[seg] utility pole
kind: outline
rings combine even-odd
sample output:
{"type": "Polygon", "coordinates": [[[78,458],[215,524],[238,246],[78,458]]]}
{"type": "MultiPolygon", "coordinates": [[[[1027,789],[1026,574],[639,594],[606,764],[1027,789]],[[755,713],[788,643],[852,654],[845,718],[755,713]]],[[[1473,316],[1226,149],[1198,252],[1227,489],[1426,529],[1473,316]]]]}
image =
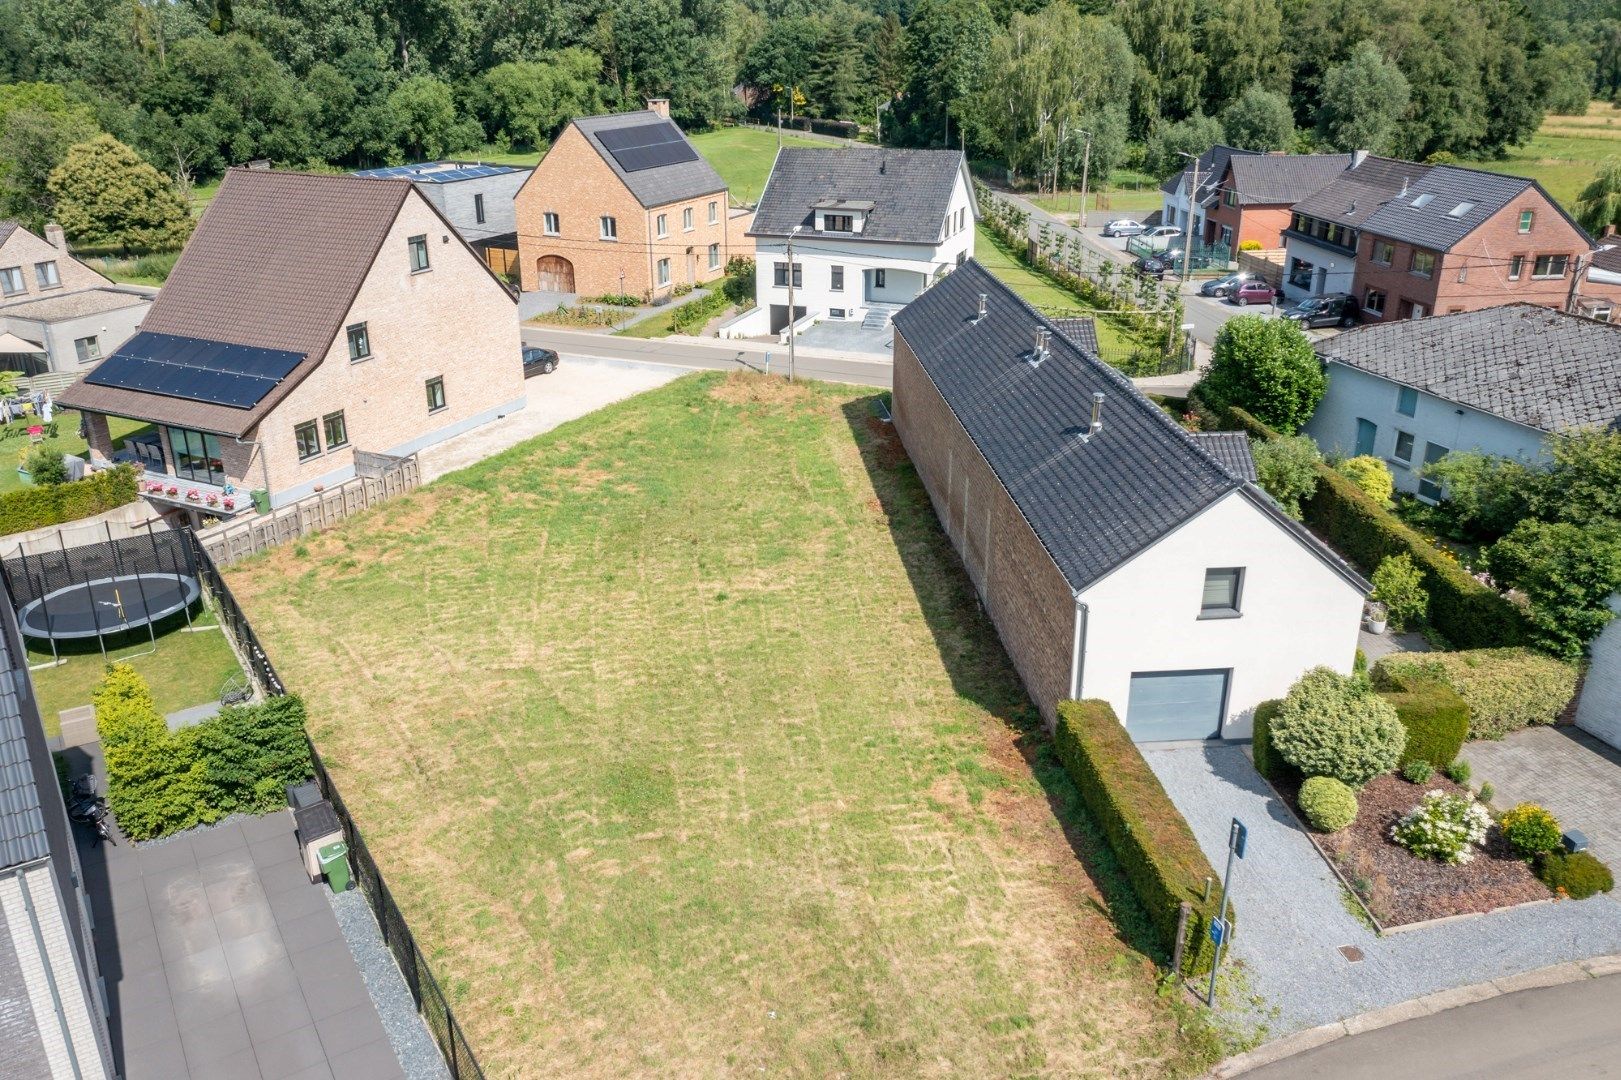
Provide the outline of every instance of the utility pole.
{"type": "Polygon", "coordinates": [[[1188,192],[1188,211],[1184,231],[1183,254],[1183,265],[1181,275],[1182,284],[1187,283],[1191,262],[1191,252],[1194,241],[1193,232],[1193,209],[1197,196],[1199,177],[1199,155],[1178,151],[1180,155],[1191,159],[1193,163],[1192,170],[1192,179],[1188,192]]]}
{"type": "Polygon", "coordinates": [[[782,147],[782,113],[779,105],[776,111],[776,121],[777,147],[779,151],[782,147]]]}
{"type": "Polygon", "coordinates": [[[883,102],[881,97],[875,105],[875,127],[874,131],[875,139],[875,143],[881,146],[882,141],[881,134],[881,114],[883,102]]]}
{"type": "Polygon", "coordinates": [[[1565,310],[1567,314],[1576,314],[1577,301],[1579,290],[1579,283],[1584,270],[1584,257],[1578,254],[1572,272],[1571,284],[1568,292],[1565,310]]]}
{"type": "Polygon", "coordinates": [[[788,314],[789,322],[787,326],[789,353],[788,382],[795,382],[796,362],[795,324],[797,320],[795,304],[795,288],[796,268],[794,263],[792,241],[802,226],[795,226],[791,231],[786,241],[788,290],[788,314]]]}
{"type": "Polygon", "coordinates": [[[1090,144],[1092,133],[1083,129],[1081,133],[1085,138],[1083,157],[1083,170],[1077,226],[1078,230],[1084,233],[1089,166],[1090,144]]]}

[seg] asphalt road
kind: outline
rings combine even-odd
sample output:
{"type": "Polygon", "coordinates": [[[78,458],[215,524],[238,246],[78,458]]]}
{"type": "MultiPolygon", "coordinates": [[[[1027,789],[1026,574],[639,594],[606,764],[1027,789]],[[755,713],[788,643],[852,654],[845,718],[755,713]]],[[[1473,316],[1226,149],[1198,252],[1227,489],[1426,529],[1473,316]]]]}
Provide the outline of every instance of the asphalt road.
{"type": "MultiPolygon", "coordinates": [[[[734,341],[699,344],[663,339],[648,340],[545,327],[523,326],[521,335],[525,344],[551,348],[565,357],[572,355],[631,360],[683,368],[729,370],[744,368],[786,375],[790,361],[786,346],[745,341],[734,341]]],[[[887,388],[892,384],[892,365],[887,361],[854,359],[818,350],[798,348],[795,369],[797,377],[887,388]]]]}
{"type": "Polygon", "coordinates": [[[1488,1078],[1495,1080],[1541,1080],[1545,1078],[1621,1076],[1621,974],[1504,995],[1343,1039],[1247,1073],[1246,1080],[1292,1080],[1303,1076],[1332,1080],[1394,1080],[1401,1077],[1423,1077],[1429,1080],[1488,1078]]]}

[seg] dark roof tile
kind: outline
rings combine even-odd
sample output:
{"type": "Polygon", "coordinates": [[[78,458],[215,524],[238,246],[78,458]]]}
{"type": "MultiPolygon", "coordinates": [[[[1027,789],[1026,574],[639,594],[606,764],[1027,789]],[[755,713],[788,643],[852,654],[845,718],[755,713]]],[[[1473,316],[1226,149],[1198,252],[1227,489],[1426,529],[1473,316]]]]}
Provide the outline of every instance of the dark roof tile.
{"type": "Polygon", "coordinates": [[[967,172],[963,153],[949,150],[907,150],[850,146],[833,148],[790,147],[779,151],[748,235],[755,236],[786,236],[797,226],[809,231],[814,221],[813,204],[828,198],[873,203],[862,233],[855,239],[933,244],[940,240],[954,185],[967,172]]]}
{"type": "Polygon", "coordinates": [[[628,173],[599,138],[603,132],[661,123],[670,125],[691,148],[691,142],[672,121],[652,111],[640,110],[629,112],[578,118],[572,122],[643,207],[651,208],[727,191],[727,184],[693,146],[694,159],[628,173]]]}
{"type": "Polygon", "coordinates": [[[1337,178],[1351,162],[1350,154],[1318,154],[1308,155],[1258,154],[1231,156],[1228,166],[1240,205],[1293,205],[1337,178]]]}

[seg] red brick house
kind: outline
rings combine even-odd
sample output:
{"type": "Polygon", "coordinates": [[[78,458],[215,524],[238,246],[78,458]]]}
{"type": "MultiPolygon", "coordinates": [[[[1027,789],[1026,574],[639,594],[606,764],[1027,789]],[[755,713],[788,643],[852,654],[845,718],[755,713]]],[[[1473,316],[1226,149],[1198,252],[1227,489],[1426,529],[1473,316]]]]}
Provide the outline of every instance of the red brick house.
{"type": "Polygon", "coordinates": [[[1283,247],[1282,233],[1290,225],[1292,207],[1336,178],[1353,163],[1352,154],[1285,155],[1281,154],[1232,154],[1217,185],[1216,198],[1206,215],[1204,244],[1222,244],[1234,251],[1250,240],[1269,250],[1283,247]]]}
{"type": "Polygon", "coordinates": [[[1592,239],[1535,180],[1446,165],[1424,168],[1412,181],[1362,223],[1356,257],[1354,294],[1361,303],[1365,322],[1477,310],[1509,303],[1527,303],[1562,310],[1573,307],[1578,293],[1599,295],[1615,287],[1600,283],[1579,289],[1576,277],[1595,246],[1592,239]]]}

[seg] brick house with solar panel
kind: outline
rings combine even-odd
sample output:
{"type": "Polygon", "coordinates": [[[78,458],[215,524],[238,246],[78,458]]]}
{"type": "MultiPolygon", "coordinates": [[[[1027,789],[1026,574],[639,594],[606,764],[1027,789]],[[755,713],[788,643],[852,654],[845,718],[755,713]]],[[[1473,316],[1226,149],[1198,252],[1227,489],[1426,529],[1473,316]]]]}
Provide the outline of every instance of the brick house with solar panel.
{"type": "Polygon", "coordinates": [[[671,296],[679,285],[700,285],[722,277],[730,257],[753,250],[741,233],[748,219],[730,214],[728,187],[668,116],[667,102],[654,100],[647,110],[574,119],[563,131],[519,191],[515,201],[521,289],[585,296],[628,295],[655,300],[671,296]]]}
{"type": "Polygon", "coordinates": [[[220,517],[250,507],[249,493],[262,490],[273,507],[354,477],[356,450],[403,456],[525,406],[515,297],[413,182],[233,168],[202,219],[137,334],[58,400],[85,415],[93,463],[136,460],[164,490],[147,498],[188,509],[216,495],[207,512],[220,517]],[[111,415],[151,423],[149,431],[113,445],[107,421],[111,415]]]}

